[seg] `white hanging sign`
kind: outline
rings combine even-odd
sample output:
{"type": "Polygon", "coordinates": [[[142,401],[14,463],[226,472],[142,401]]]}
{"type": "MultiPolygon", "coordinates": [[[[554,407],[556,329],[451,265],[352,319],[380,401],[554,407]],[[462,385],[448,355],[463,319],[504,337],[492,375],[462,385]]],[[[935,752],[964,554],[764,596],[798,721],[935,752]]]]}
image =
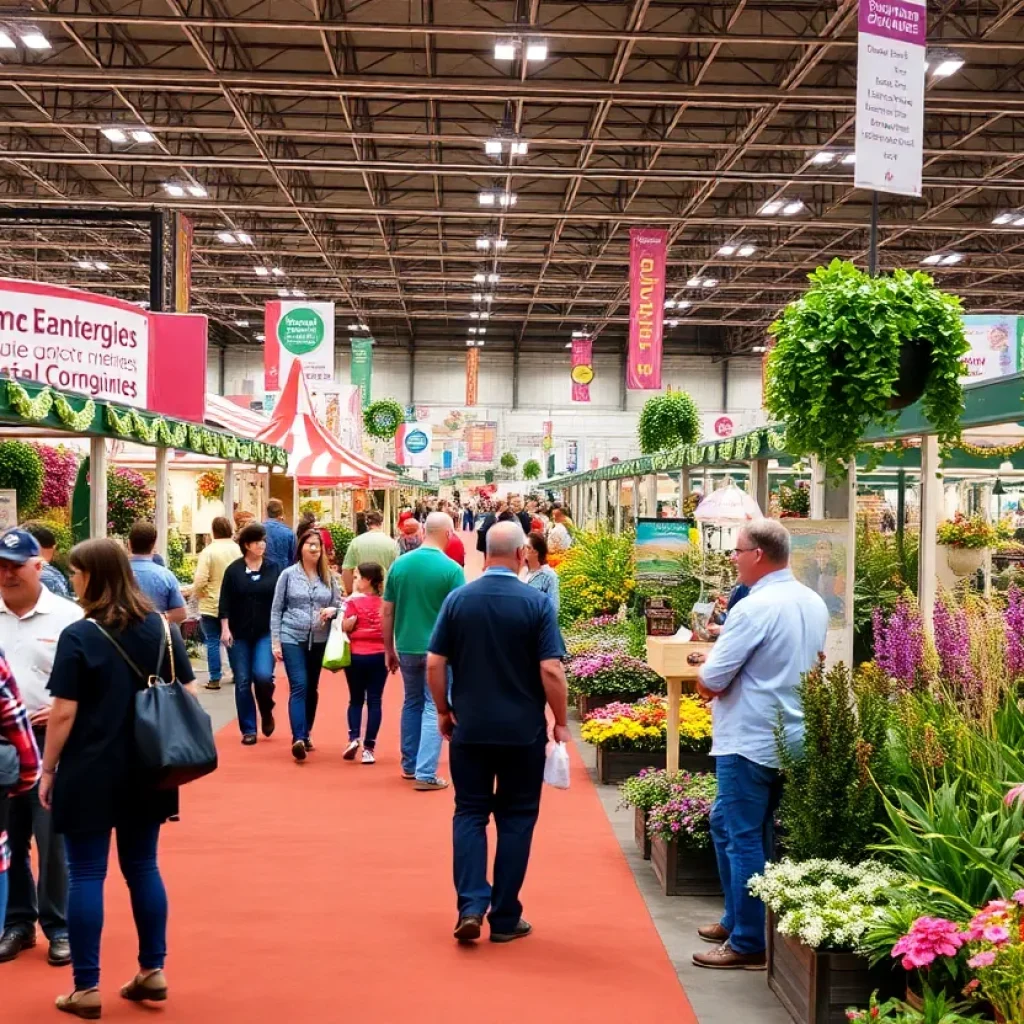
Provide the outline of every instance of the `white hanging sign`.
{"type": "Polygon", "coordinates": [[[862,188],[904,195],[921,196],[923,168],[926,6],[913,0],[859,0],[855,186],[862,188]]]}

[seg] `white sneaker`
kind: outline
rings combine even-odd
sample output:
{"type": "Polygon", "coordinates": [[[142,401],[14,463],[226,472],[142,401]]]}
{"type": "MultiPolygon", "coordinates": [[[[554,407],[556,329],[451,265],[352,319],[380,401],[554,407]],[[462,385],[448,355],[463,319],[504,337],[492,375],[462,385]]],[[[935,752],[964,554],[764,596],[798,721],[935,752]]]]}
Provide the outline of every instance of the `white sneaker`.
{"type": "Polygon", "coordinates": [[[360,747],[360,742],[358,739],[350,741],[343,754],[343,759],[348,760],[354,760],[357,753],[360,747]]]}
{"type": "Polygon", "coordinates": [[[361,760],[362,764],[375,764],[375,758],[374,751],[364,747],[361,760]]]}

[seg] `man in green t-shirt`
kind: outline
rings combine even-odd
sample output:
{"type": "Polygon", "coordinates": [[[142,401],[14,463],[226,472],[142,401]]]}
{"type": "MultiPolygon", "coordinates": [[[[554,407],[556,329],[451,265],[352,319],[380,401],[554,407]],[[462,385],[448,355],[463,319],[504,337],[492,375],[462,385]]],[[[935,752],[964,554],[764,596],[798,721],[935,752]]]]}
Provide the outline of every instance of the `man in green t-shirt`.
{"type": "Polygon", "coordinates": [[[432,512],[426,520],[423,546],[404,555],[395,562],[387,577],[382,608],[382,627],[389,671],[401,670],[406,692],[401,719],[401,750],[403,779],[414,780],[416,790],[440,790],[448,787],[447,780],[437,777],[436,771],[443,741],[437,725],[437,712],[427,684],[426,667],[428,646],[441,606],[449,593],[466,583],[462,568],[444,553],[453,529],[452,518],[443,512],[432,512]]]}
{"type": "Polygon", "coordinates": [[[382,529],[383,517],[379,511],[370,510],[364,515],[368,531],[352,539],[346,551],[342,566],[342,580],[345,593],[351,595],[353,587],[353,574],[358,565],[365,562],[372,562],[380,565],[386,574],[399,555],[397,545],[382,529]]]}

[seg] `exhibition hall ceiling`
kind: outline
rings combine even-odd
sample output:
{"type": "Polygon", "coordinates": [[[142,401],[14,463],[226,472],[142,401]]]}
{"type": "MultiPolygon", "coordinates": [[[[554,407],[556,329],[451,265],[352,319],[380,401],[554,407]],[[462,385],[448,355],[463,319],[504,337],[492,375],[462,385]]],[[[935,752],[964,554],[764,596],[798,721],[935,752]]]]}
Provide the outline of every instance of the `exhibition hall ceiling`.
{"type": "MultiPolygon", "coordinates": [[[[775,312],[802,287],[807,272],[834,255],[865,263],[872,195],[853,186],[857,0],[722,0],[718,2],[481,0],[35,0],[0,11],[0,205],[182,211],[195,221],[193,300],[225,344],[258,345],[264,303],[281,295],[334,300],[341,331],[365,327],[382,346],[462,347],[472,329],[488,348],[559,349],[581,330],[594,336],[599,351],[625,346],[629,228],[662,225],[670,231],[666,351],[718,355],[759,349],[775,312]]],[[[923,198],[880,198],[879,267],[927,268],[974,313],[1020,311],[1024,282],[1024,0],[930,2],[923,198]]],[[[0,274],[74,284],[140,301],[148,295],[148,241],[140,227],[1,223],[0,274]]]]}

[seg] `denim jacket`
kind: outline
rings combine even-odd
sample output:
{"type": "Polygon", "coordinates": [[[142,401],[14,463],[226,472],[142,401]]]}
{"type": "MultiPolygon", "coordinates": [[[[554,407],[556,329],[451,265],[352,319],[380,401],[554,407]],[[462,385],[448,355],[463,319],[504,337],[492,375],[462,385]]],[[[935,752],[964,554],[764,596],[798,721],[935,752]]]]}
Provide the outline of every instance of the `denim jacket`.
{"type": "Polygon", "coordinates": [[[331,625],[330,621],[321,626],[319,620],[320,609],[329,607],[340,608],[342,601],[341,592],[333,576],[329,587],[318,577],[314,580],[309,579],[300,563],[295,563],[280,573],[276,587],[271,613],[271,625],[272,643],[276,647],[283,643],[290,643],[308,646],[313,644],[326,642],[331,625]]]}

